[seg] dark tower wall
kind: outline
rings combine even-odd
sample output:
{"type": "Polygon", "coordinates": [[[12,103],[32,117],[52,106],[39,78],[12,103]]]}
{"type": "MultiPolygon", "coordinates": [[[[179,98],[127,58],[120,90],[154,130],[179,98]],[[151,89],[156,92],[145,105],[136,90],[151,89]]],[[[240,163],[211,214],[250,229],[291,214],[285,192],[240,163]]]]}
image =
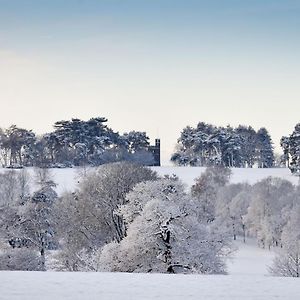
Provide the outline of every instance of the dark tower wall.
{"type": "Polygon", "coordinates": [[[161,165],[160,150],[160,139],[155,139],[155,145],[149,146],[148,151],[153,155],[154,161],[153,166],[159,166],[161,165]]]}

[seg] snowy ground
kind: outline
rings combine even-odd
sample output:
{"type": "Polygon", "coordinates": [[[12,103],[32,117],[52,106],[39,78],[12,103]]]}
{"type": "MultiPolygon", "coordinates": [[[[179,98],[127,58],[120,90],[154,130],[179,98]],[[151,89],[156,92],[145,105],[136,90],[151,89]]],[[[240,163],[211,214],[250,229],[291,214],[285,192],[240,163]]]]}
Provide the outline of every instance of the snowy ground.
{"type": "MultiPolygon", "coordinates": [[[[231,183],[241,183],[246,182],[250,184],[253,184],[261,180],[270,176],[277,177],[288,180],[294,184],[298,184],[300,178],[293,176],[288,168],[271,168],[267,169],[247,168],[232,168],[231,183]]],[[[175,174],[189,186],[194,185],[194,180],[202,174],[206,169],[202,167],[153,167],[152,169],[156,171],[159,175],[163,175],[167,174],[170,175],[175,174]]]]}
{"type": "Polygon", "coordinates": [[[267,276],[267,266],[271,261],[273,255],[270,251],[259,249],[252,243],[245,245],[237,243],[240,248],[229,267],[229,276],[178,275],[101,273],[55,273],[51,272],[45,273],[31,272],[0,272],[0,300],[56,300],[65,299],[80,300],[84,299],[119,300],[131,300],[135,299],[142,300],[154,299],[173,300],[239,300],[243,299],[268,300],[282,299],[293,300],[299,299],[300,291],[300,279],[288,278],[276,278],[267,276]]]}
{"type": "MultiPolygon", "coordinates": [[[[261,180],[270,176],[282,178],[288,180],[294,184],[298,184],[299,178],[292,175],[289,169],[285,168],[259,169],[232,168],[231,183],[238,183],[247,182],[251,184],[255,183],[261,180]]],[[[183,182],[189,186],[193,185],[196,178],[200,176],[206,169],[202,167],[152,167],[158,174],[162,176],[167,174],[169,175],[176,174],[183,182]]],[[[82,173],[82,170],[74,168],[75,169],[53,169],[52,172],[54,176],[54,180],[59,184],[58,189],[59,193],[60,193],[66,190],[74,190],[75,187],[79,180],[79,174],[82,173]]]]}
{"type": "MultiPolygon", "coordinates": [[[[292,175],[289,169],[285,168],[261,169],[257,169],[233,168],[232,170],[231,183],[238,183],[247,182],[251,184],[255,183],[261,180],[270,176],[282,178],[288,180],[294,184],[298,184],[299,178],[292,175]]],[[[53,176],[54,181],[58,184],[57,190],[60,195],[65,191],[74,191],[76,184],[80,181],[79,176],[84,171],[80,168],[73,168],[71,169],[50,169],[53,176]]],[[[151,167],[160,175],[170,175],[175,174],[189,187],[193,184],[195,179],[201,175],[205,170],[205,168],[199,167],[151,167]]],[[[28,168],[29,174],[34,174],[33,168],[28,168]]],[[[7,172],[7,169],[0,169],[0,172],[7,172]]]]}
{"type": "Polygon", "coordinates": [[[268,266],[271,266],[274,255],[275,255],[273,251],[263,249],[258,247],[254,239],[247,239],[245,244],[240,239],[234,243],[236,248],[238,249],[234,254],[232,258],[228,262],[228,274],[236,276],[236,275],[249,276],[247,275],[254,276],[269,276],[268,266]]]}

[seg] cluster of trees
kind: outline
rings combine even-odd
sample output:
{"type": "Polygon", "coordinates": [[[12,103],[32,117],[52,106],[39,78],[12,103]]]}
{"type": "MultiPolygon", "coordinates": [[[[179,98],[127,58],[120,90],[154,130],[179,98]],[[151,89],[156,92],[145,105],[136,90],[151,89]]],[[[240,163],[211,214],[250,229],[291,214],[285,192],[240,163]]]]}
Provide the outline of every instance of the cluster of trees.
{"type": "Polygon", "coordinates": [[[148,152],[149,142],[149,138],[145,132],[132,131],[121,135],[110,128],[106,125],[107,119],[99,117],[85,121],[78,119],[73,119],[69,121],[59,121],[55,123],[53,132],[38,136],[34,132],[13,125],[4,130],[0,130],[0,159],[2,166],[7,167],[38,166],[36,167],[63,167],[89,165],[97,166],[105,163],[125,160],[144,164],[149,166],[154,162],[152,154],[148,152]]]}
{"type": "Polygon", "coordinates": [[[300,187],[292,185],[290,182],[282,179],[269,177],[251,186],[247,184],[231,184],[226,186],[222,189],[217,197],[216,202],[210,202],[206,210],[210,210],[214,212],[214,216],[221,226],[227,229],[232,235],[235,240],[238,236],[242,236],[245,242],[247,236],[256,239],[259,246],[270,249],[272,246],[278,253],[270,270],[274,275],[300,277],[300,234],[299,230],[300,226],[300,187]]]}
{"type": "Polygon", "coordinates": [[[236,128],[230,126],[224,127],[219,127],[201,122],[195,128],[188,126],[184,128],[179,139],[178,138],[176,152],[172,155],[171,159],[175,164],[185,166],[213,166],[236,167],[247,167],[252,168],[255,164],[260,168],[269,168],[274,166],[275,159],[273,149],[273,144],[270,136],[268,132],[265,128],[261,128],[257,132],[250,126],[243,126],[241,125],[236,128]]]}
{"type": "Polygon", "coordinates": [[[0,270],[42,270],[97,271],[221,274],[226,273],[226,257],[232,250],[231,241],[241,237],[245,240],[250,237],[256,239],[259,246],[266,248],[276,248],[278,253],[270,270],[274,275],[300,277],[300,188],[283,179],[269,177],[253,185],[245,183],[229,184],[231,169],[220,167],[210,167],[197,179],[190,190],[175,176],[160,177],[153,171],[146,167],[126,162],[119,162],[101,166],[81,176],[76,192],[68,192],[58,197],[48,169],[37,169],[35,179],[31,178],[25,170],[18,171],[7,171],[0,175],[0,270]],[[51,253],[51,267],[47,258],[50,250],[55,250],[55,258],[51,253]],[[34,181],[35,191],[31,192],[32,181],[34,181]]]}
{"type": "Polygon", "coordinates": [[[281,146],[283,150],[283,160],[286,166],[290,168],[291,172],[294,174],[300,175],[300,123],[296,125],[294,130],[290,136],[286,136],[282,137],[281,142],[281,146]]]}
{"type": "Polygon", "coordinates": [[[55,185],[49,176],[47,169],[41,169],[36,171],[36,176],[34,183],[37,189],[32,193],[30,187],[32,184],[32,179],[24,169],[20,172],[10,171],[0,174],[0,239],[2,247],[0,257],[0,269],[5,270],[38,270],[42,271],[46,270],[46,251],[52,249],[56,249],[58,245],[55,234],[55,216],[53,207],[58,197],[54,189],[55,185]]]}
{"type": "Polygon", "coordinates": [[[31,195],[23,189],[19,188],[21,173],[6,173],[2,177],[13,176],[12,182],[17,188],[12,200],[1,204],[0,217],[0,228],[2,245],[0,268],[14,270],[47,270],[47,250],[57,249],[55,269],[74,271],[100,271],[141,272],[222,274],[226,272],[225,257],[231,250],[230,237],[217,226],[213,220],[209,220],[201,208],[207,196],[204,192],[207,186],[211,194],[217,196],[217,190],[227,183],[227,173],[222,176],[219,170],[211,171],[209,176],[210,180],[204,180],[201,184],[202,188],[195,190],[193,196],[175,176],[159,178],[150,168],[124,162],[104,165],[81,178],[78,188],[74,193],[67,193],[58,199],[53,189],[53,183],[49,178],[40,180],[41,184],[39,190],[31,195]]]}

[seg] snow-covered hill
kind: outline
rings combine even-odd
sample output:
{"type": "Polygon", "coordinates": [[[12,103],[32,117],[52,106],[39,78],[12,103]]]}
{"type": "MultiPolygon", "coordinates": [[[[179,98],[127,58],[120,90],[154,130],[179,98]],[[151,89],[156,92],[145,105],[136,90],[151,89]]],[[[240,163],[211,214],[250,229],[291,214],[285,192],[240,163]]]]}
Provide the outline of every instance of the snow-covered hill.
{"type": "MultiPolygon", "coordinates": [[[[252,168],[232,168],[231,183],[236,183],[247,182],[251,184],[255,183],[261,180],[270,176],[282,178],[290,181],[294,184],[298,184],[299,178],[295,176],[293,176],[288,168],[269,168],[264,169],[252,168]]],[[[170,174],[168,175],[175,174],[189,186],[191,186],[194,182],[195,178],[199,177],[206,169],[202,167],[153,167],[152,169],[156,171],[159,175],[170,174]]]]}
{"type": "MultiPolygon", "coordinates": [[[[251,184],[255,183],[261,180],[270,176],[282,178],[290,181],[295,184],[298,184],[299,178],[292,175],[289,169],[282,168],[266,169],[244,169],[233,168],[232,171],[231,182],[234,183],[247,182],[251,184]]],[[[79,175],[82,174],[83,170],[79,168],[74,168],[72,169],[52,169],[53,179],[58,185],[57,189],[60,194],[65,191],[73,191],[79,181],[79,175]]],[[[169,175],[176,174],[183,182],[189,186],[193,184],[195,179],[201,175],[205,170],[205,168],[199,167],[151,167],[160,175],[169,175]]],[[[33,173],[33,169],[29,169],[30,172],[33,173]]]]}
{"type": "MultiPolygon", "coordinates": [[[[244,168],[233,168],[232,171],[231,182],[236,183],[247,182],[251,184],[255,183],[261,180],[270,176],[282,178],[287,180],[291,182],[296,185],[299,181],[298,177],[292,175],[289,169],[285,168],[256,169],[244,168]]],[[[67,169],[50,169],[53,176],[53,180],[58,184],[57,189],[59,195],[65,191],[73,191],[80,179],[80,174],[89,170],[84,170],[81,168],[73,168],[67,169]]],[[[200,176],[206,169],[202,167],[152,167],[160,176],[176,174],[187,186],[191,186],[196,178],[200,176]]],[[[28,172],[33,175],[34,173],[33,168],[27,168],[28,172]]],[[[7,172],[9,169],[0,169],[0,172],[7,172]]]]}

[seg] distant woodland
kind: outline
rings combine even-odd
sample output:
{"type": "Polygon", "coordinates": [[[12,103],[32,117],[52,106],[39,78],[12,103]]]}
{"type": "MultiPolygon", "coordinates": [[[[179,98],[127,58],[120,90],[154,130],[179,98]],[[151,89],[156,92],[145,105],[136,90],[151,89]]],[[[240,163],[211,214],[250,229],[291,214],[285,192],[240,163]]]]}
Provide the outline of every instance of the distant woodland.
{"type": "Polygon", "coordinates": [[[153,156],[148,150],[150,145],[149,138],[145,132],[133,131],[128,133],[120,134],[110,128],[106,125],[107,119],[102,117],[98,117],[85,121],[78,119],[74,119],[67,121],[59,121],[54,124],[54,131],[38,136],[31,130],[20,128],[15,125],[10,126],[9,128],[0,130],[0,159],[3,167],[19,168],[25,166],[50,167],[67,167],[89,165],[96,166],[111,162],[124,161],[128,161],[138,163],[145,165],[152,165],[154,160],[153,156]]]}
{"type": "Polygon", "coordinates": [[[284,167],[289,167],[293,173],[300,173],[300,124],[296,125],[294,130],[290,136],[282,137],[281,142],[281,146],[283,150],[283,155],[276,157],[271,136],[266,128],[261,128],[257,131],[250,126],[239,125],[236,129],[230,126],[224,127],[220,127],[202,122],[200,122],[195,128],[188,126],[183,129],[180,136],[177,141],[176,149],[171,158],[171,161],[180,166],[221,166],[226,167],[249,168],[256,167],[261,168],[284,167]]]}
{"type": "MultiPolygon", "coordinates": [[[[108,127],[106,117],[96,117],[86,121],[78,119],[64,120],[58,121],[54,124],[52,132],[41,135],[37,135],[32,131],[13,125],[6,129],[0,129],[0,160],[2,167],[17,168],[32,166],[49,168],[54,167],[62,168],[76,166],[96,166],[119,161],[126,161],[148,166],[159,165],[149,143],[149,138],[145,132],[133,131],[121,134],[108,127]]],[[[261,128],[256,131],[253,127],[241,125],[235,128],[230,126],[220,127],[200,121],[195,128],[190,126],[185,127],[178,138],[176,148],[170,159],[175,165],[184,166],[202,166],[206,167],[213,166],[247,168],[259,167],[257,168],[289,167],[293,174],[300,174],[300,124],[296,125],[294,131],[289,135],[281,138],[282,155],[275,155],[272,138],[266,128],[261,128]]],[[[156,151],[160,151],[159,145],[156,151]]]]}

